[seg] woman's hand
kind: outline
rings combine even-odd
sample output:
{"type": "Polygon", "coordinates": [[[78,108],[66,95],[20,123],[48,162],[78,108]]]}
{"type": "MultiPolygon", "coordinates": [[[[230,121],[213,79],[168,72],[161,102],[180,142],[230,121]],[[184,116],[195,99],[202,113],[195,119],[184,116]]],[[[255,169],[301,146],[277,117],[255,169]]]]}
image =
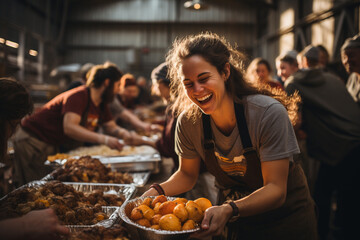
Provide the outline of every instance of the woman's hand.
{"type": "Polygon", "coordinates": [[[141,197],[156,196],[158,196],[159,195],[157,191],[153,188],[151,188],[149,189],[141,195],[141,197]]]}
{"type": "Polygon", "coordinates": [[[59,223],[58,218],[55,213],[54,210],[49,208],[44,210],[36,210],[32,211],[20,218],[23,223],[23,228],[17,229],[20,231],[24,231],[26,237],[30,239],[60,239],[60,235],[69,235],[69,229],[59,223]]]}
{"type": "Polygon", "coordinates": [[[228,204],[224,204],[220,206],[214,206],[207,209],[204,214],[204,217],[201,224],[201,230],[192,234],[191,233],[191,238],[202,238],[212,236],[217,236],[221,234],[226,224],[231,217],[232,215],[232,207],[228,204]]]}
{"type": "Polygon", "coordinates": [[[124,145],[120,143],[119,139],[111,136],[105,136],[105,140],[104,143],[109,147],[113,149],[116,149],[120,151],[122,150],[124,145]]]}

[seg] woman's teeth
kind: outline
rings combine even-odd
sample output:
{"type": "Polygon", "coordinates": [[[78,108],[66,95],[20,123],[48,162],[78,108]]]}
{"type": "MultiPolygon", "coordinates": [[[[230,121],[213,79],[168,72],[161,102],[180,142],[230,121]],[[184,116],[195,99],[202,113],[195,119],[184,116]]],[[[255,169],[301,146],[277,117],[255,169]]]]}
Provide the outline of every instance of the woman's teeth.
{"type": "Polygon", "coordinates": [[[197,98],[198,101],[200,102],[204,101],[208,99],[212,96],[212,94],[208,94],[210,95],[207,95],[201,98],[197,98]]]}

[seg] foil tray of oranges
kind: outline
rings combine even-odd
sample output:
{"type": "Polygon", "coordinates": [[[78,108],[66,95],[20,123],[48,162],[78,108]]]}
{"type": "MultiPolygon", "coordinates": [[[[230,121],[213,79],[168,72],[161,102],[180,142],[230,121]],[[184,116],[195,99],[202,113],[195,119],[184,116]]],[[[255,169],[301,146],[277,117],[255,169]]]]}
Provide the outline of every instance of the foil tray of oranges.
{"type": "Polygon", "coordinates": [[[211,202],[206,198],[199,198],[195,200],[189,200],[185,198],[179,198],[160,195],[159,196],[141,197],[130,200],[120,208],[120,216],[132,236],[136,236],[135,239],[185,239],[192,233],[200,230],[200,225],[204,215],[204,211],[208,208],[212,206],[211,202]]]}

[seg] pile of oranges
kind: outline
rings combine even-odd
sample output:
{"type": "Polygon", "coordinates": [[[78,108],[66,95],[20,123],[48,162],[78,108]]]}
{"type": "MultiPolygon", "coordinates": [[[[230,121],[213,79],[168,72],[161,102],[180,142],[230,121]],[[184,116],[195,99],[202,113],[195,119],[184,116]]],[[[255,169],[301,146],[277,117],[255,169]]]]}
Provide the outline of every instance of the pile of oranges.
{"type": "Polygon", "coordinates": [[[173,231],[178,231],[195,229],[202,220],[206,209],[212,206],[211,202],[206,198],[199,198],[193,201],[185,198],[177,198],[171,201],[164,195],[160,195],[155,198],[146,197],[138,206],[133,208],[131,212],[130,219],[138,224],[149,228],[173,231]]]}

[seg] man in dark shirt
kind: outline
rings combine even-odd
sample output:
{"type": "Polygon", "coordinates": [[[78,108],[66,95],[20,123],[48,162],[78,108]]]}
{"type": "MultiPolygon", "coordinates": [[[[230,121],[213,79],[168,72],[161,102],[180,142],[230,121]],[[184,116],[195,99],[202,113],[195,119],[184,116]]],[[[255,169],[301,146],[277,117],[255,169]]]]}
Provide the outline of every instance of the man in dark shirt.
{"type": "Polygon", "coordinates": [[[329,232],[329,225],[332,195],[336,190],[337,194],[337,204],[339,211],[337,216],[342,216],[336,219],[338,226],[342,228],[345,239],[349,239],[357,228],[355,223],[352,219],[357,216],[355,213],[360,210],[359,205],[353,195],[354,191],[360,184],[358,176],[360,169],[359,155],[360,151],[360,109],[351,97],[342,81],[336,76],[318,68],[318,50],[314,46],[310,46],[304,49],[303,56],[305,69],[300,70],[287,79],[285,83],[285,89],[288,94],[298,91],[302,99],[301,112],[301,129],[306,133],[306,144],[309,156],[320,162],[320,165],[317,178],[315,185],[314,198],[319,210],[319,231],[321,239],[326,239],[329,232]]]}

